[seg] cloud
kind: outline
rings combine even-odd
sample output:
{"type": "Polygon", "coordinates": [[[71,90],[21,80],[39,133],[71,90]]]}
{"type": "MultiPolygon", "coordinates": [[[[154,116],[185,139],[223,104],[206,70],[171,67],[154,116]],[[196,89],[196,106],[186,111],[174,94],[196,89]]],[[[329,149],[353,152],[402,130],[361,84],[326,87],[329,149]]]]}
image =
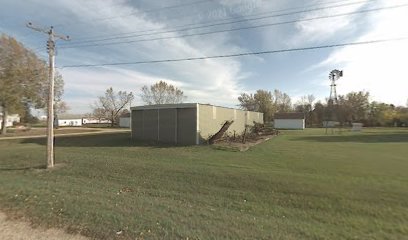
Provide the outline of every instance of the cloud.
{"type": "MultiPolygon", "coordinates": [[[[238,59],[206,59],[208,60],[147,65],[121,66],[105,68],[75,68],[62,70],[66,85],[65,93],[65,99],[71,106],[73,111],[77,112],[90,111],[82,101],[92,102],[110,86],[118,90],[132,90],[136,92],[144,85],[150,85],[160,80],[164,80],[181,88],[188,97],[187,102],[203,102],[229,106],[234,105],[238,94],[243,91],[239,82],[251,73],[242,72],[241,64],[238,59]],[[81,101],[76,101],[80,97],[81,101]]],[[[143,61],[148,60],[183,58],[194,56],[208,56],[223,53],[233,53],[245,50],[232,42],[232,37],[227,33],[186,39],[181,38],[102,47],[95,48],[61,49],[58,58],[59,66],[70,64],[78,64],[143,61]]],[[[159,23],[143,14],[143,11],[125,2],[119,3],[111,1],[94,1],[80,2],[59,0],[60,7],[72,15],[72,22],[78,21],[78,25],[72,30],[72,39],[78,38],[82,35],[113,34],[165,27],[164,23],[159,23]],[[108,21],[94,20],[99,18],[131,13],[136,13],[140,13],[121,18],[113,18],[108,21]],[[95,9],[104,9],[103,16],[95,9]],[[90,22],[91,27],[81,24],[90,22]]],[[[142,104],[138,98],[135,104],[142,104]]],[[[64,28],[69,29],[65,24],[64,28]]]]}
{"type": "MultiPolygon", "coordinates": [[[[396,41],[394,42],[382,43],[370,45],[353,47],[354,46],[345,47],[332,52],[326,59],[315,66],[314,69],[327,69],[327,72],[334,68],[341,68],[344,72],[344,77],[339,80],[338,85],[338,93],[343,94],[353,91],[359,91],[363,90],[371,92],[372,100],[378,100],[403,106],[408,98],[408,82],[406,79],[406,56],[408,52],[408,46],[406,41],[396,41]]],[[[408,28],[401,28],[401,22],[408,22],[408,15],[406,15],[406,8],[401,8],[388,11],[384,11],[371,16],[368,20],[370,27],[368,31],[355,39],[355,41],[363,41],[379,39],[388,39],[402,37],[408,37],[408,28]]],[[[397,2],[382,1],[381,5],[386,6],[393,5],[397,2]]],[[[327,84],[326,80],[323,84],[327,84]]]]}
{"type": "MultiPolygon", "coordinates": [[[[297,34],[295,34],[289,42],[293,45],[303,44],[306,42],[312,43],[323,42],[332,38],[344,38],[344,32],[348,31],[349,32],[356,28],[356,20],[361,16],[357,15],[351,15],[347,16],[343,16],[323,19],[309,21],[299,22],[294,25],[297,30],[297,34]]],[[[329,7],[329,8],[317,11],[313,11],[305,14],[299,19],[306,19],[324,16],[333,16],[356,11],[362,8],[368,4],[371,0],[364,0],[366,1],[361,1],[356,4],[348,5],[351,3],[333,4],[325,4],[325,1],[317,1],[316,4],[323,4],[318,8],[325,7],[329,7]]]]}

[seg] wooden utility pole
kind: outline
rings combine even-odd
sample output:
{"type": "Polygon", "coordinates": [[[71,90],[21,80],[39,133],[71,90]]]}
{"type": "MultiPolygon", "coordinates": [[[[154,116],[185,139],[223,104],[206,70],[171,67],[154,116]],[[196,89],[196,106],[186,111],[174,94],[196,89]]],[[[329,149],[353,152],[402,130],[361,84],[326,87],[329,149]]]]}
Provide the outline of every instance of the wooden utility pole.
{"type": "Polygon", "coordinates": [[[53,130],[54,126],[54,87],[55,65],[55,38],[65,40],[69,40],[69,36],[57,35],[54,31],[52,26],[48,29],[33,26],[33,25],[30,21],[27,25],[27,27],[36,31],[48,34],[47,48],[49,55],[49,81],[48,98],[48,102],[47,106],[48,110],[47,119],[47,168],[53,168],[55,163],[54,154],[54,134],[53,130]]]}

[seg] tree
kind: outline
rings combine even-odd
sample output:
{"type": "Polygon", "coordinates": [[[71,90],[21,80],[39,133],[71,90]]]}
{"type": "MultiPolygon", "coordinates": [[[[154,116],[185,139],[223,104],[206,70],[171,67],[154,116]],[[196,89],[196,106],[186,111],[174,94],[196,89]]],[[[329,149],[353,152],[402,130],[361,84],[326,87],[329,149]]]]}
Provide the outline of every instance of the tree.
{"type": "Polygon", "coordinates": [[[276,107],[278,112],[288,112],[292,110],[292,106],[291,99],[289,95],[276,89],[275,89],[273,94],[274,100],[274,104],[276,107]]]}
{"type": "Polygon", "coordinates": [[[151,87],[146,86],[146,85],[141,88],[142,94],[141,93],[141,98],[144,103],[148,105],[159,104],[172,104],[181,103],[185,100],[186,96],[184,96],[184,93],[178,88],[174,86],[163,81],[160,81],[155,84],[150,86],[151,87]]]}
{"type": "Polygon", "coordinates": [[[305,118],[305,123],[307,126],[311,126],[312,124],[312,117],[313,103],[315,99],[316,98],[312,95],[305,95],[307,96],[302,96],[300,100],[295,104],[295,111],[297,112],[301,112],[304,114],[305,118]]]}
{"type": "MultiPolygon", "coordinates": [[[[61,106],[64,107],[68,107],[66,103],[62,101],[62,96],[64,92],[64,81],[62,75],[57,71],[55,71],[54,84],[54,110],[58,113],[63,113],[64,111],[62,112],[58,112],[59,110],[57,109],[61,106]]],[[[42,83],[42,87],[39,93],[39,98],[35,103],[34,107],[37,109],[43,109],[47,112],[47,107],[49,90],[49,86],[50,82],[48,80],[48,71],[47,74],[46,78],[47,80],[42,83]]],[[[68,109],[64,109],[65,110],[70,110],[68,109]]]]}
{"type": "Polygon", "coordinates": [[[271,120],[274,113],[275,108],[274,108],[272,96],[271,92],[269,92],[265,90],[256,90],[258,91],[254,94],[250,94],[242,93],[238,98],[239,102],[240,102],[239,106],[243,109],[249,111],[255,111],[262,112],[263,114],[264,122],[267,122],[271,120]]]}
{"type": "Polygon", "coordinates": [[[349,111],[351,114],[351,120],[354,121],[360,121],[367,118],[367,116],[369,108],[369,92],[366,92],[361,91],[357,92],[351,92],[346,95],[346,99],[348,103],[349,107],[349,111]]]}
{"type": "Polygon", "coordinates": [[[70,110],[70,108],[66,102],[61,100],[56,102],[55,101],[54,107],[54,111],[56,115],[64,114],[65,113],[70,110]]]}
{"type": "MultiPolygon", "coordinates": [[[[26,110],[27,107],[44,107],[48,93],[45,92],[49,83],[47,67],[46,63],[38,58],[33,52],[27,49],[13,38],[5,35],[0,35],[0,106],[2,110],[2,117],[4,123],[9,112],[15,112],[23,114],[26,110]]],[[[59,83],[61,84],[56,84],[60,90],[62,95],[63,82],[61,76],[59,83]]],[[[1,133],[6,134],[6,128],[3,123],[1,133]]],[[[58,96],[58,88],[56,92],[58,96]]]]}
{"type": "Polygon", "coordinates": [[[103,118],[110,119],[112,127],[117,124],[119,116],[126,106],[130,104],[134,97],[132,92],[128,93],[125,91],[120,91],[115,93],[112,87],[109,87],[105,92],[104,96],[99,96],[97,101],[93,107],[95,109],[93,110],[95,117],[99,119],[103,118]]]}
{"type": "Polygon", "coordinates": [[[321,125],[325,119],[326,106],[319,101],[314,104],[314,105],[312,113],[312,124],[319,125],[321,125]]]}

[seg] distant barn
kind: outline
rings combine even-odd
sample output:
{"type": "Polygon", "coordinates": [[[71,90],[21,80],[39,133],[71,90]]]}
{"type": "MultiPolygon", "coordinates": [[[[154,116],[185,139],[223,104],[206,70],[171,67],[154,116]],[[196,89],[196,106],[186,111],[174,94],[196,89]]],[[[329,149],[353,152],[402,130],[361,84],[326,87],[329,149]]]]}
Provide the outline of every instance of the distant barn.
{"type": "Polygon", "coordinates": [[[274,116],[274,127],[278,129],[304,129],[305,127],[305,118],[303,113],[295,112],[287,112],[283,113],[275,113],[274,116]]]}
{"type": "Polygon", "coordinates": [[[140,140],[160,142],[175,144],[187,145],[200,144],[205,142],[213,135],[219,131],[223,124],[227,121],[234,121],[228,130],[230,134],[236,133],[237,135],[243,133],[246,125],[253,125],[253,122],[263,123],[263,113],[247,111],[229,108],[196,103],[184,103],[180,104],[174,104],[152,105],[133,107],[131,109],[131,120],[132,138],[136,140],[140,140]]]}

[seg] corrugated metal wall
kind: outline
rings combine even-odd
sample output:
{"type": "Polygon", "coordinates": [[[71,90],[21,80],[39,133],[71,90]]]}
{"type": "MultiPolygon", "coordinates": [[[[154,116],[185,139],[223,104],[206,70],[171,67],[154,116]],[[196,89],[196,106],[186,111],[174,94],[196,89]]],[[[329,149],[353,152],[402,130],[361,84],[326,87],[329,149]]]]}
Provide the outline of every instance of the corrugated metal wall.
{"type": "Polygon", "coordinates": [[[137,140],[158,141],[156,142],[170,143],[184,145],[196,144],[196,108],[167,108],[169,109],[136,110],[132,110],[132,138],[137,140]]]}

